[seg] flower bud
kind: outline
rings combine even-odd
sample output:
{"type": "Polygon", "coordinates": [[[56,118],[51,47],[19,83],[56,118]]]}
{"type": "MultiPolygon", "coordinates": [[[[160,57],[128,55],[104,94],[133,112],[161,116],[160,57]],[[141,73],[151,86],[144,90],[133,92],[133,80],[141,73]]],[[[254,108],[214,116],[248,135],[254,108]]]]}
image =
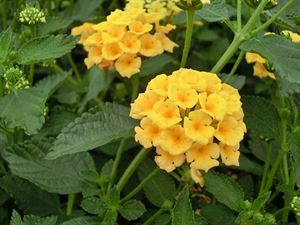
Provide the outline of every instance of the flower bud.
{"type": "Polygon", "coordinates": [[[264,217],[261,213],[257,212],[259,213],[255,213],[253,216],[253,221],[258,224],[259,224],[263,221],[264,217]]]}
{"type": "Polygon", "coordinates": [[[202,8],[204,5],[209,4],[210,4],[210,0],[182,0],[176,3],[176,5],[180,8],[184,10],[191,9],[197,10],[202,8]]]}
{"type": "Polygon", "coordinates": [[[264,220],[266,224],[267,225],[275,225],[276,223],[275,217],[271,214],[268,213],[264,215],[264,220]]]}
{"type": "Polygon", "coordinates": [[[252,204],[249,200],[245,200],[241,205],[241,207],[243,210],[247,210],[251,209],[252,205],[252,204]]]}
{"type": "MultiPolygon", "coordinates": [[[[246,4],[252,8],[255,8],[260,4],[261,0],[245,0],[246,4]]],[[[264,9],[266,10],[271,9],[277,6],[278,3],[277,0],[269,0],[267,4],[264,9]]]]}
{"type": "Polygon", "coordinates": [[[27,5],[26,6],[19,14],[19,20],[21,23],[25,23],[29,25],[39,23],[44,23],[46,22],[45,13],[41,10],[33,6],[27,5]]]}
{"type": "Polygon", "coordinates": [[[13,68],[10,68],[5,72],[3,76],[5,81],[5,88],[6,88],[8,93],[12,92],[10,91],[16,91],[14,90],[29,88],[29,83],[24,74],[23,75],[23,71],[18,68],[11,67],[13,68]]]}
{"type": "Polygon", "coordinates": [[[291,203],[291,207],[297,216],[300,216],[300,197],[298,196],[294,196],[291,203]]]}

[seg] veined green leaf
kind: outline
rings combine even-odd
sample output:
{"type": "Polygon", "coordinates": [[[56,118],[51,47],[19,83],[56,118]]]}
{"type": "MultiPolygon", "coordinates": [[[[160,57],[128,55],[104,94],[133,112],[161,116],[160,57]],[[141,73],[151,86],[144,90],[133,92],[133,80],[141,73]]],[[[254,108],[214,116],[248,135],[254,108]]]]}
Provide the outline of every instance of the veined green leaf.
{"type": "Polygon", "coordinates": [[[6,30],[1,32],[0,35],[0,62],[1,62],[5,61],[8,55],[9,51],[11,47],[11,43],[13,39],[13,34],[11,29],[9,28],[6,30]]]}
{"type": "Polygon", "coordinates": [[[74,48],[78,38],[64,35],[58,35],[56,36],[52,36],[38,37],[33,39],[26,43],[19,49],[18,54],[17,61],[21,64],[28,64],[44,60],[58,58],[64,55],[69,52],[74,48]]]}
{"type": "Polygon", "coordinates": [[[72,219],[65,222],[59,225],[99,225],[99,218],[95,217],[79,217],[72,219]]]}
{"type": "Polygon", "coordinates": [[[89,112],[84,114],[66,127],[57,138],[54,143],[52,150],[47,157],[49,159],[54,159],[66,155],[90,150],[108,143],[119,138],[125,138],[133,135],[133,129],[137,122],[129,117],[129,109],[126,107],[118,104],[106,103],[99,111],[95,113],[89,112]]]}
{"type": "Polygon", "coordinates": [[[212,22],[223,21],[227,19],[229,19],[229,14],[228,7],[225,1],[223,0],[213,0],[212,3],[205,6],[201,9],[196,11],[195,16],[196,19],[206,20],[208,22],[212,22]]]}
{"type": "Polygon", "coordinates": [[[24,217],[24,225],[56,225],[57,219],[57,217],[55,216],[44,217],[44,218],[39,217],[32,215],[27,215],[25,216],[24,217]]]}
{"type": "Polygon", "coordinates": [[[16,212],[18,211],[13,210],[13,212],[11,218],[10,225],[23,225],[23,224],[21,216],[16,212]]]}
{"type": "Polygon", "coordinates": [[[145,212],[146,210],[144,205],[142,202],[135,200],[130,200],[124,203],[119,211],[123,218],[127,219],[129,221],[135,220],[142,216],[145,212]]]}

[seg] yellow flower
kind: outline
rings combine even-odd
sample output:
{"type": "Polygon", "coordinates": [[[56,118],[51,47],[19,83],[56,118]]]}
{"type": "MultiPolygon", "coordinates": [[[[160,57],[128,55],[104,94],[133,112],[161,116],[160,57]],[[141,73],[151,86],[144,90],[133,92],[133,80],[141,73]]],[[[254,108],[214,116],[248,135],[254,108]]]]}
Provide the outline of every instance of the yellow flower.
{"type": "Polygon", "coordinates": [[[241,121],[239,121],[235,118],[231,116],[226,116],[223,121],[220,122],[217,127],[216,131],[214,135],[218,140],[227,145],[234,146],[236,146],[243,138],[246,131],[245,128],[245,124],[241,121]]]}
{"type": "Polygon", "coordinates": [[[71,33],[71,35],[75,36],[80,35],[80,39],[78,43],[83,43],[89,36],[95,32],[94,27],[93,29],[93,24],[89,23],[85,23],[80,26],[72,28],[71,33]]]}
{"type": "Polygon", "coordinates": [[[175,125],[167,129],[163,130],[162,130],[158,145],[166,151],[172,155],[179,155],[186,152],[192,145],[192,140],[187,137],[183,128],[179,125],[175,125]]]}
{"type": "Polygon", "coordinates": [[[164,50],[169,52],[172,53],[173,53],[174,48],[179,46],[174,42],[172,41],[164,34],[162,33],[156,33],[155,36],[161,43],[164,50]]]}
{"type": "Polygon", "coordinates": [[[219,148],[220,146],[220,151],[222,162],[227,166],[239,166],[239,160],[240,152],[238,151],[239,149],[239,145],[233,146],[226,145],[222,143],[220,143],[219,148]]]}
{"type": "Polygon", "coordinates": [[[177,168],[175,167],[180,167],[185,161],[185,156],[184,154],[176,155],[172,155],[162,149],[163,148],[157,147],[156,149],[157,157],[156,155],[154,160],[159,167],[159,168],[166,171],[167,172],[171,172],[177,168]]]}
{"type": "Polygon", "coordinates": [[[147,88],[147,90],[152,90],[158,94],[162,96],[167,97],[168,91],[168,87],[169,83],[168,80],[168,76],[165,74],[161,74],[159,75],[158,75],[148,83],[147,88]]]}
{"type": "Polygon", "coordinates": [[[206,80],[207,85],[206,90],[206,92],[211,93],[218,92],[222,87],[221,81],[219,77],[215,74],[207,72],[200,72],[202,77],[206,80]]]}
{"type": "Polygon", "coordinates": [[[126,27],[122,25],[115,25],[111,24],[113,25],[108,26],[106,30],[102,34],[103,43],[105,44],[109,44],[117,42],[121,40],[125,34],[125,29],[126,27]]]}
{"type": "Polygon", "coordinates": [[[176,29],[176,26],[171,24],[169,24],[162,26],[160,24],[156,24],[155,27],[155,29],[157,33],[161,33],[166,34],[175,29],[176,29]]]}
{"type": "Polygon", "coordinates": [[[162,128],[167,128],[172,126],[180,122],[182,119],[180,115],[178,107],[170,100],[168,99],[166,100],[161,100],[156,103],[155,104],[152,109],[148,116],[154,122],[162,128]]]}
{"type": "Polygon", "coordinates": [[[253,67],[254,71],[253,70],[253,75],[257,76],[261,78],[267,77],[271,77],[270,78],[275,80],[276,78],[274,74],[274,73],[268,71],[264,65],[264,64],[257,62],[256,62],[253,67]]]}
{"type": "Polygon", "coordinates": [[[143,23],[139,21],[135,21],[129,25],[129,31],[137,35],[142,35],[151,31],[153,27],[154,26],[148,23],[143,23]]]}
{"type": "Polygon", "coordinates": [[[85,39],[87,40],[83,41],[83,45],[88,49],[90,47],[94,47],[94,46],[98,47],[102,47],[102,42],[103,44],[102,37],[102,33],[97,33],[99,32],[95,33],[94,33],[87,38],[85,39]]]}
{"type": "Polygon", "coordinates": [[[200,170],[192,167],[190,169],[191,176],[192,178],[195,182],[196,183],[200,184],[201,187],[203,187],[205,183],[204,179],[200,171],[198,171],[200,170]]]}
{"type": "Polygon", "coordinates": [[[88,57],[84,60],[86,61],[84,61],[87,67],[87,68],[91,68],[93,65],[98,64],[102,61],[102,55],[101,48],[97,47],[91,47],[90,49],[89,47],[88,57]]]}
{"type": "Polygon", "coordinates": [[[147,91],[147,92],[139,94],[136,100],[131,104],[131,108],[130,115],[132,118],[139,119],[143,118],[143,117],[148,115],[151,111],[153,107],[157,102],[161,100],[161,96],[152,91],[147,91]]]}
{"type": "Polygon", "coordinates": [[[153,145],[154,146],[156,146],[160,137],[160,133],[161,131],[159,127],[148,118],[146,117],[141,120],[140,127],[135,127],[135,140],[145,147],[145,148],[149,148],[153,145]]]}
{"type": "Polygon", "coordinates": [[[237,90],[229,85],[224,83],[223,85],[222,83],[222,88],[220,92],[217,93],[226,101],[227,109],[227,113],[230,114],[239,111],[242,105],[241,101],[240,100],[240,96],[237,90]]]}
{"type": "Polygon", "coordinates": [[[225,100],[218,94],[214,93],[209,95],[209,96],[204,92],[199,95],[199,101],[202,108],[201,109],[217,120],[222,120],[227,112],[227,105],[225,100]]]}
{"type": "Polygon", "coordinates": [[[160,1],[152,1],[152,2],[146,5],[147,11],[150,13],[156,13],[160,15],[159,18],[162,19],[166,17],[167,15],[167,8],[165,6],[164,2],[160,1]]]}
{"type": "Polygon", "coordinates": [[[300,35],[296,33],[286,30],[282,31],[282,33],[286,36],[291,38],[292,42],[297,43],[299,43],[300,41],[300,35]]]}
{"type": "Polygon", "coordinates": [[[120,42],[119,45],[123,52],[124,51],[126,53],[134,54],[139,52],[141,47],[141,42],[135,34],[127,32],[123,38],[120,42]]]}
{"type": "Polygon", "coordinates": [[[183,83],[174,83],[170,85],[168,89],[168,96],[171,101],[183,109],[190,108],[194,107],[197,103],[198,101],[198,97],[197,92],[188,85],[183,83]]]}
{"type": "Polygon", "coordinates": [[[179,82],[187,83],[189,85],[194,89],[197,91],[201,92],[206,90],[207,86],[207,84],[206,79],[202,76],[201,72],[196,71],[191,69],[181,69],[180,73],[178,73],[179,78],[179,82]]]}
{"type": "Polygon", "coordinates": [[[107,60],[115,60],[119,58],[123,53],[122,49],[120,48],[118,43],[113,43],[111,44],[106,44],[103,46],[102,53],[103,58],[105,58],[107,60]]]}
{"type": "Polygon", "coordinates": [[[119,25],[129,25],[133,21],[131,16],[129,16],[127,12],[118,9],[114,11],[108,16],[107,17],[107,21],[112,24],[119,25]]]}
{"type": "Polygon", "coordinates": [[[246,59],[247,63],[254,63],[258,62],[263,64],[267,62],[267,60],[258,54],[256,53],[247,52],[249,53],[246,53],[246,59]]]}
{"type": "Polygon", "coordinates": [[[210,125],[213,121],[211,117],[207,114],[204,112],[200,110],[196,110],[189,113],[188,117],[184,117],[184,127],[186,135],[191,139],[196,142],[202,145],[204,145],[208,144],[210,140],[213,136],[215,129],[210,125]]]}
{"type": "Polygon", "coordinates": [[[144,55],[142,56],[152,57],[163,53],[164,50],[162,45],[160,41],[153,35],[147,33],[147,34],[142,35],[140,39],[141,41],[141,45],[140,54],[144,55]]]}
{"type": "Polygon", "coordinates": [[[217,159],[219,158],[220,154],[219,146],[215,143],[210,143],[206,145],[194,144],[186,153],[186,158],[189,163],[191,163],[189,167],[200,169],[198,170],[203,170],[206,172],[210,169],[214,167],[219,165],[219,161],[217,159]]]}
{"type": "Polygon", "coordinates": [[[140,72],[141,63],[141,59],[140,57],[136,57],[136,55],[128,54],[124,54],[116,61],[115,65],[116,69],[120,74],[121,76],[130,78],[133,75],[139,72],[140,72]]]}

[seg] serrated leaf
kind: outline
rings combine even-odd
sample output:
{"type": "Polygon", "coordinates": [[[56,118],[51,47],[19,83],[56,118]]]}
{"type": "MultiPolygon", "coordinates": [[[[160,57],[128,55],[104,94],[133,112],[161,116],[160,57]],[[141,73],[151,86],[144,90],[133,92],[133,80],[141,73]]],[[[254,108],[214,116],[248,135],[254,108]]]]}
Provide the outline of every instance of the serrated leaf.
{"type": "Polygon", "coordinates": [[[119,211],[123,218],[127,219],[129,221],[135,220],[142,216],[145,212],[146,210],[144,205],[142,202],[135,200],[130,200],[124,203],[119,211]]]}
{"type": "MultiPolygon", "coordinates": [[[[147,182],[143,187],[144,192],[148,200],[154,205],[158,207],[161,207],[165,201],[167,201],[174,202],[175,198],[176,191],[175,189],[175,185],[171,177],[169,176],[165,173],[161,171],[159,171],[149,180],[147,182]]],[[[138,174],[141,181],[143,179],[152,172],[155,167],[154,163],[149,160],[144,160],[139,169],[138,174]]]]}
{"type": "Polygon", "coordinates": [[[211,225],[233,225],[236,218],[233,211],[223,206],[219,205],[208,205],[201,208],[201,214],[207,221],[211,225]]]}
{"type": "Polygon", "coordinates": [[[73,9],[73,20],[87,21],[87,20],[91,19],[91,18],[97,9],[103,2],[103,0],[88,0],[90,1],[83,0],[79,0],[73,9]]]}
{"type": "Polygon", "coordinates": [[[4,62],[6,59],[8,55],[9,51],[11,47],[11,43],[13,40],[13,34],[11,29],[9,28],[6,30],[1,32],[0,35],[0,62],[4,62]]]}
{"type": "Polygon", "coordinates": [[[255,211],[255,212],[259,212],[260,209],[263,208],[266,203],[270,197],[271,193],[271,191],[267,192],[266,192],[259,195],[253,202],[252,207],[251,209],[255,211]]]}
{"type": "Polygon", "coordinates": [[[64,129],[62,131],[55,141],[51,152],[47,156],[48,159],[54,159],[60,157],[64,155],[73,154],[79,152],[87,151],[103,145],[120,138],[125,138],[133,135],[133,128],[136,126],[137,122],[129,117],[129,109],[126,107],[118,104],[106,103],[98,112],[94,113],[85,113],[79,118],[75,119],[75,121],[71,123],[64,129]]]}
{"type": "Polygon", "coordinates": [[[106,208],[105,204],[98,198],[96,197],[92,197],[85,199],[82,201],[80,206],[87,212],[91,214],[93,214],[101,216],[103,215],[106,209],[106,208]]]}
{"type": "Polygon", "coordinates": [[[246,96],[242,98],[242,99],[245,116],[245,121],[248,129],[252,131],[257,136],[261,136],[267,138],[276,138],[278,137],[280,117],[279,116],[277,110],[274,105],[267,100],[263,98],[255,96],[246,96]]]}
{"type": "Polygon", "coordinates": [[[172,225],[196,225],[194,214],[190,200],[189,195],[189,190],[187,186],[181,191],[181,192],[179,196],[174,208],[172,211],[172,225]]]}
{"type": "Polygon", "coordinates": [[[0,99],[0,117],[3,118],[6,123],[6,126],[10,128],[23,128],[27,134],[31,135],[36,133],[42,126],[44,122],[44,113],[45,105],[46,101],[49,96],[58,86],[66,77],[66,75],[59,75],[47,78],[39,82],[36,87],[21,90],[17,90],[16,93],[11,93],[1,98],[0,99]]]}
{"type": "Polygon", "coordinates": [[[72,23],[72,19],[67,17],[53,17],[51,18],[47,18],[47,23],[40,24],[38,28],[38,31],[40,35],[44,35],[49,34],[56,31],[63,29],[65,29],[72,23]]]}
{"type": "Polygon", "coordinates": [[[240,210],[240,205],[243,201],[244,199],[244,195],[243,191],[238,183],[234,181],[230,178],[229,177],[219,173],[212,171],[211,171],[207,173],[203,173],[205,181],[205,190],[209,192],[214,195],[214,196],[217,200],[233,210],[238,211],[240,210]]]}
{"type": "Polygon", "coordinates": [[[24,217],[24,225],[56,225],[57,219],[57,217],[55,216],[44,217],[44,218],[39,217],[32,215],[27,215],[25,216],[24,217]]]}
{"type": "Polygon", "coordinates": [[[116,210],[107,210],[107,212],[105,214],[104,219],[101,224],[102,225],[115,225],[116,221],[117,221],[118,213],[116,210]]]}
{"type": "Polygon", "coordinates": [[[276,35],[265,35],[265,36],[253,38],[241,45],[240,49],[250,52],[257,52],[265,58],[267,58],[269,62],[271,62],[275,70],[276,75],[282,94],[287,95],[299,90],[300,84],[300,75],[299,77],[300,64],[298,63],[300,60],[300,43],[294,43],[287,38],[282,36],[276,35]]]}
{"type": "Polygon", "coordinates": [[[59,35],[53,36],[38,37],[31,40],[23,45],[19,50],[17,59],[18,63],[23,64],[28,64],[45,60],[53,59],[58,58],[64,55],[69,52],[74,48],[78,38],[64,35],[59,35]]]}
{"type": "Polygon", "coordinates": [[[99,225],[99,218],[95,217],[79,217],[72,219],[65,222],[59,225],[99,225]]]}
{"type": "Polygon", "coordinates": [[[21,217],[17,212],[18,211],[13,210],[12,217],[11,215],[10,225],[23,225],[23,223],[21,217]]]}
{"type": "Polygon", "coordinates": [[[228,7],[225,1],[223,0],[215,0],[211,2],[211,4],[206,5],[201,9],[196,11],[195,15],[195,19],[199,19],[202,20],[202,19],[208,22],[212,22],[223,21],[229,19],[229,12],[228,7]]]}
{"type": "Polygon", "coordinates": [[[57,214],[61,213],[60,205],[58,196],[54,194],[46,193],[48,192],[43,191],[31,183],[27,181],[20,178],[14,176],[6,175],[0,179],[0,187],[11,195],[11,197],[15,200],[17,205],[22,209],[23,209],[26,214],[32,214],[40,216],[46,216],[52,214],[57,214]]]}
{"type": "Polygon", "coordinates": [[[36,141],[29,141],[16,145],[11,146],[10,148],[4,151],[3,156],[8,163],[10,169],[13,174],[28,180],[42,189],[52,193],[67,194],[81,192],[80,183],[83,179],[80,175],[80,171],[91,170],[95,170],[94,161],[88,153],[74,154],[70,156],[66,156],[56,160],[45,160],[44,158],[51,146],[48,140],[42,140],[36,141]]]}
{"type": "Polygon", "coordinates": [[[157,74],[162,71],[163,67],[173,62],[174,63],[176,62],[172,56],[168,54],[162,54],[155,57],[150,58],[144,61],[141,67],[140,71],[140,76],[143,77],[149,76],[157,74]]]}

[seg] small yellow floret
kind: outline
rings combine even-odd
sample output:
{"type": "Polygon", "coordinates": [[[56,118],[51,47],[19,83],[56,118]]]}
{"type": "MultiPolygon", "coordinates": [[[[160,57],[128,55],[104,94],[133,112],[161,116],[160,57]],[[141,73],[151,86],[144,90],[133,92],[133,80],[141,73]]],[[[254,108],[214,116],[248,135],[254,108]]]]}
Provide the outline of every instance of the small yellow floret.
{"type": "Polygon", "coordinates": [[[135,140],[145,147],[145,148],[149,148],[153,145],[154,146],[156,146],[159,140],[161,131],[159,127],[148,118],[146,117],[141,120],[140,127],[135,127],[135,140]]]}
{"type": "Polygon", "coordinates": [[[274,73],[268,71],[265,66],[264,64],[257,62],[256,62],[253,67],[253,75],[257,76],[261,78],[267,77],[271,77],[270,78],[275,80],[276,78],[274,74],[274,73]]]}
{"type": "Polygon", "coordinates": [[[120,42],[119,45],[122,50],[126,53],[134,54],[139,52],[141,47],[141,42],[138,38],[137,35],[133,34],[134,33],[127,32],[123,38],[120,42]]]}
{"type": "Polygon", "coordinates": [[[162,45],[160,41],[153,35],[147,33],[147,34],[142,35],[140,39],[141,41],[141,45],[140,54],[144,56],[151,57],[158,55],[163,53],[164,50],[162,45]]]}
{"type": "Polygon", "coordinates": [[[153,27],[154,26],[149,23],[143,23],[139,21],[135,21],[129,25],[129,31],[137,35],[142,35],[151,31],[153,27]]]}
{"type": "Polygon", "coordinates": [[[122,49],[120,48],[118,43],[113,43],[111,44],[105,44],[102,49],[102,54],[103,58],[105,58],[107,60],[115,60],[119,58],[123,53],[122,49]]]}
{"type": "Polygon", "coordinates": [[[102,34],[103,43],[105,44],[109,44],[117,42],[121,40],[125,34],[125,26],[119,25],[111,25],[107,27],[106,32],[105,30],[102,34]]]}
{"type": "Polygon", "coordinates": [[[140,72],[141,63],[141,59],[140,57],[136,57],[136,55],[130,54],[124,54],[116,61],[115,65],[116,69],[119,73],[121,76],[129,78],[133,75],[139,72],[140,72]]]}
{"type": "Polygon", "coordinates": [[[292,42],[297,43],[299,43],[300,41],[300,35],[291,31],[287,30],[285,30],[281,32],[286,36],[291,38],[292,42]]]}
{"type": "Polygon", "coordinates": [[[185,156],[184,154],[176,155],[172,155],[165,151],[160,147],[157,147],[156,149],[157,157],[156,155],[154,160],[159,167],[159,168],[166,171],[167,172],[171,172],[182,165],[185,161],[185,156]]]}
{"type": "Polygon", "coordinates": [[[204,177],[202,175],[199,169],[191,167],[190,170],[191,176],[192,178],[195,182],[196,183],[200,184],[201,187],[203,187],[205,183],[204,177]]]}
{"type": "Polygon", "coordinates": [[[199,100],[201,107],[202,110],[207,113],[211,116],[217,120],[222,120],[227,112],[227,106],[226,101],[218,94],[216,93],[210,94],[208,97],[206,93],[201,93],[199,96],[199,100]]]}
{"type": "Polygon", "coordinates": [[[158,94],[164,97],[167,97],[168,91],[168,87],[169,83],[168,79],[169,77],[165,74],[161,74],[159,75],[158,75],[149,82],[147,86],[147,90],[152,90],[158,94]]]}
{"type": "Polygon", "coordinates": [[[194,107],[197,103],[198,101],[198,96],[196,91],[187,84],[183,83],[172,83],[174,84],[170,84],[168,90],[168,96],[171,101],[183,109],[190,108],[194,107]]]}
{"type": "Polygon", "coordinates": [[[238,151],[239,149],[239,145],[233,146],[229,146],[222,143],[220,143],[219,148],[220,146],[220,151],[222,162],[227,166],[239,166],[239,160],[240,152],[238,151]]]}

